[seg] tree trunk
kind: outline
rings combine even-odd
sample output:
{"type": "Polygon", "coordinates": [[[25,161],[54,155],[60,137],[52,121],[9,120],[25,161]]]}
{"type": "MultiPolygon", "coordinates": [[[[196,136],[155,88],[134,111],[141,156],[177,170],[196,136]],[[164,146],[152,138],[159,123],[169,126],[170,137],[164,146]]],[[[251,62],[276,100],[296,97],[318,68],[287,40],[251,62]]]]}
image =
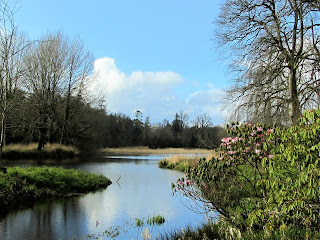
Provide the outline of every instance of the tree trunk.
{"type": "Polygon", "coordinates": [[[2,156],[3,148],[5,144],[5,114],[6,113],[2,112],[1,117],[1,126],[0,141],[0,167],[2,167],[2,156]]]}
{"type": "Polygon", "coordinates": [[[296,73],[296,69],[294,68],[290,68],[289,83],[290,88],[291,106],[291,119],[292,125],[296,125],[297,123],[297,121],[301,115],[299,99],[298,98],[297,84],[296,73]]]}

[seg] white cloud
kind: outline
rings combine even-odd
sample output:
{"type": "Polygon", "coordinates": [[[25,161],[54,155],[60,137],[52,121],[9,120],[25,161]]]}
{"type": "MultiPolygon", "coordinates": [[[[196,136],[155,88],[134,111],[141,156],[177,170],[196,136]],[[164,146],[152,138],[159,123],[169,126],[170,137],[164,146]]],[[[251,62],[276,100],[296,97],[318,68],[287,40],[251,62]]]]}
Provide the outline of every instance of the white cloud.
{"type": "Polygon", "coordinates": [[[133,118],[135,110],[140,110],[144,117],[150,116],[152,122],[160,122],[165,119],[172,120],[176,112],[184,111],[190,115],[190,119],[194,119],[195,117],[205,113],[209,114],[215,124],[220,124],[223,120],[222,113],[220,107],[219,99],[221,99],[221,89],[217,89],[209,85],[207,91],[196,91],[195,88],[193,93],[185,93],[186,98],[177,95],[177,89],[182,90],[187,83],[180,75],[172,71],[156,72],[149,72],[137,71],[133,72],[128,76],[119,70],[114,59],[107,57],[95,60],[94,68],[99,74],[97,80],[98,89],[105,89],[107,97],[106,101],[107,105],[107,110],[114,113],[123,113],[133,118]]]}

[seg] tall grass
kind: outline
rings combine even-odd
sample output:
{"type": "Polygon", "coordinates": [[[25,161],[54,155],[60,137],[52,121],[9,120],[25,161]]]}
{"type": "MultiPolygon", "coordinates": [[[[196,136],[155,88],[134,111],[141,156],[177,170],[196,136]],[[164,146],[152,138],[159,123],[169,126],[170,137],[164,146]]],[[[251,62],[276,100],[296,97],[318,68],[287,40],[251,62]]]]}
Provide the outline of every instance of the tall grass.
{"type": "Polygon", "coordinates": [[[2,158],[9,159],[27,159],[34,158],[32,159],[39,158],[50,158],[55,159],[68,158],[72,158],[79,154],[79,151],[74,147],[55,143],[53,144],[46,144],[44,148],[40,151],[37,150],[37,146],[38,147],[36,143],[33,143],[29,144],[12,144],[6,145],[3,149],[2,158]]]}
{"type": "Polygon", "coordinates": [[[162,168],[172,169],[180,171],[185,171],[189,169],[189,168],[193,168],[198,166],[200,158],[206,157],[204,158],[209,159],[210,159],[214,157],[217,157],[218,153],[211,151],[210,154],[204,155],[206,156],[189,155],[176,155],[160,160],[158,164],[159,167],[162,168]]]}
{"type": "Polygon", "coordinates": [[[198,149],[178,148],[173,148],[155,149],[151,149],[145,146],[140,146],[136,147],[132,147],[112,148],[105,148],[100,150],[100,154],[101,153],[109,155],[142,155],[161,154],[208,154],[212,153],[212,150],[202,149],[198,149]]]}
{"type": "Polygon", "coordinates": [[[161,215],[155,215],[151,217],[148,217],[147,222],[150,225],[160,225],[164,223],[165,223],[165,218],[161,215]]]}
{"type": "Polygon", "coordinates": [[[197,228],[188,227],[180,229],[181,230],[173,230],[162,234],[158,237],[155,239],[160,240],[190,240],[188,239],[197,240],[226,239],[222,233],[221,232],[219,225],[214,223],[208,223],[197,227],[197,228]]]}

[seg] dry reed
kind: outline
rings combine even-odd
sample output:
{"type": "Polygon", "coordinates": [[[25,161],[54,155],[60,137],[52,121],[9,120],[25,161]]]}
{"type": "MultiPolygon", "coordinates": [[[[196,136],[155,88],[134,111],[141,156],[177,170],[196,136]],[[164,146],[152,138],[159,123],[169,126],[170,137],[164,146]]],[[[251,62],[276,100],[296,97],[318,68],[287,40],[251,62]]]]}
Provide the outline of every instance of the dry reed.
{"type": "Polygon", "coordinates": [[[99,151],[101,152],[101,153],[109,155],[141,155],[162,154],[177,154],[175,155],[184,154],[204,154],[202,155],[211,154],[212,150],[203,149],[199,149],[175,148],[154,149],[151,149],[147,147],[143,146],[139,146],[137,147],[132,147],[112,148],[105,148],[99,151]]]}
{"type": "Polygon", "coordinates": [[[210,159],[214,157],[217,157],[217,153],[211,150],[210,154],[206,154],[201,156],[197,155],[174,155],[160,161],[159,162],[159,167],[164,168],[173,169],[181,171],[185,171],[190,168],[197,167],[199,162],[199,159],[202,158],[210,159]]]}

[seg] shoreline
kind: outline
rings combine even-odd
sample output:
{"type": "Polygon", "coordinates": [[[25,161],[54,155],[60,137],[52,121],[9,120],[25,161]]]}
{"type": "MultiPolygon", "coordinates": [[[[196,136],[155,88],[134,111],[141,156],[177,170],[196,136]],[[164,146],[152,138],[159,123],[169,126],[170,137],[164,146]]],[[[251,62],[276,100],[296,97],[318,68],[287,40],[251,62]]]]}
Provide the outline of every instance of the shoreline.
{"type": "Polygon", "coordinates": [[[66,169],[54,167],[30,167],[26,168],[18,167],[9,167],[6,173],[0,173],[0,216],[4,216],[12,211],[30,207],[37,203],[54,200],[61,198],[70,197],[80,195],[94,191],[104,189],[112,183],[107,177],[97,174],[87,173],[83,171],[71,169],[66,169]]]}

